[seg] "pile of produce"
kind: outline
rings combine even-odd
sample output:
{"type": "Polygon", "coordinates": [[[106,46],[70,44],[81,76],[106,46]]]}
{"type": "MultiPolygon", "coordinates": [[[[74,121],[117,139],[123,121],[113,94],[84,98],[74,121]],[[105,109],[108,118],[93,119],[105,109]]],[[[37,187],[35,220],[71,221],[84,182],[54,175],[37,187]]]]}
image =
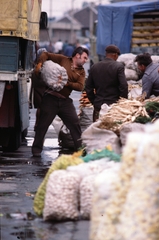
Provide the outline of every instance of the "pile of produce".
{"type": "Polygon", "coordinates": [[[152,121],[154,115],[149,114],[152,112],[154,113],[159,112],[159,97],[154,97],[154,98],[141,101],[135,99],[131,100],[122,98],[116,103],[111,105],[111,107],[100,119],[101,121],[99,125],[99,128],[104,129],[108,129],[113,131],[118,134],[122,126],[126,123],[138,122],[142,123],[151,122],[151,119],[152,121]]]}
{"type": "Polygon", "coordinates": [[[158,175],[159,167],[159,144],[158,140],[159,136],[159,119],[153,124],[145,126],[145,130],[143,133],[139,132],[134,132],[129,134],[127,143],[123,151],[121,165],[118,173],[118,177],[112,181],[111,188],[111,195],[106,197],[100,194],[97,178],[94,185],[95,190],[93,196],[93,206],[91,216],[90,240],[150,240],[159,240],[159,210],[158,193],[159,179],[158,175]]]}
{"type": "Polygon", "coordinates": [[[101,122],[99,126],[99,128],[103,129],[107,129],[111,130],[115,132],[119,131],[123,124],[128,123],[136,121],[135,120],[138,116],[149,117],[148,113],[147,113],[143,103],[139,101],[135,100],[129,100],[122,98],[116,103],[112,104],[110,109],[107,112],[107,113],[100,118],[101,122]]]}
{"type": "MultiPolygon", "coordinates": [[[[76,153],[72,155],[64,155],[64,154],[59,157],[51,166],[48,171],[43,181],[39,187],[36,193],[34,200],[34,210],[37,215],[42,216],[44,205],[45,196],[46,190],[46,186],[51,173],[57,170],[61,169],[65,169],[69,166],[73,165],[77,165],[83,162],[83,160],[79,158],[79,157],[76,153]]],[[[81,154],[80,152],[79,154],[81,154]]]]}
{"type": "MultiPolygon", "coordinates": [[[[43,220],[52,220],[56,221],[67,220],[90,219],[90,216],[92,204],[93,186],[94,181],[98,175],[105,171],[105,174],[109,174],[110,169],[113,170],[116,166],[121,164],[110,160],[107,157],[102,159],[88,162],[89,163],[82,163],[77,166],[70,166],[65,170],[57,170],[53,172],[50,176],[46,187],[45,202],[43,212],[43,220]]],[[[107,185],[107,182],[104,183],[107,185]]]]}
{"type": "Polygon", "coordinates": [[[133,89],[137,88],[141,88],[142,86],[141,82],[139,81],[134,82],[128,81],[128,92],[129,92],[133,89]]]}
{"type": "Polygon", "coordinates": [[[159,102],[154,101],[156,102],[149,102],[151,101],[147,102],[146,101],[145,106],[146,110],[148,113],[150,117],[154,117],[157,112],[158,114],[159,110],[159,102]]]}
{"type": "Polygon", "coordinates": [[[157,27],[159,23],[158,24],[157,18],[154,17],[153,20],[149,17],[151,16],[150,14],[148,19],[145,15],[145,18],[143,23],[142,21],[143,19],[139,20],[142,22],[134,22],[134,29],[132,35],[132,46],[133,48],[138,47],[154,47],[159,46],[158,41],[158,39],[159,31],[157,27]]]}
{"type": "Polygon", "coordinates": [[[142,91],[142,80],[137,81],[131,80],[126,82],[128,82],[128,99],[132,100],[134,99],[139,100],[137,99],[140,95],[141,97],[142,91]]]}
{"type": "Polygon", "coordinates": [[[55,170],[50,176],[47,184],[45,198],[45,202],[44,206],[43,215],[44,220],[63,220],[72,219],[77,220],[79,215],[78,206],[78,194],[80,181],[80,177],[76,173],[72,172],[68,172],[65,170],[55,170]]]}
{"type": "Polygon", "coordinates": [[[121,167],[119,171],[118,178],[114,180],[112,180],[111,185],[111,194],[107,199],[105,196],[101,196],[98,190],[99,186],[98,179],[95,181],[94,188],[95,188],[93,198],[93,202],[91,222],[90,235],[90,240],[104,240],[102,239],[109,240],[115,240],[116,232],[116,223],[118,223],[118,217],[122,210],[122,207],[125,201],[127,193],[130,187],[130,183],[134,170],[134,164],[136,152],[140,142],[140,138],[139,137],[135,139],[129,138],[127,144],[124,149],[122,157],[121,167]],[[107,236],[105,235],[107,231],[107,236]]]}
{"type": "MultiPolygon", "coordinates": [[[[153,97],[145,100],[145,98],[144,94],[135,98],[131,97],[128,99],[120,98],[118,102],[113,104],[109,106],[110,108],[107,113],[106,113],[101,117],[100,118],[101,122],[99,128],[104,129],[110,130],[114,132],[118,135],[122,126],[126,123],[131,123],[135,122],[144,124],[148,122],[151,122],[155,116],[156,115],[154,114],[159,112],[159,97],[153,97]]],[[[87,97],[87,95],[85,91],[82,94],[80,101],[80,114],[81,124],[83,131],[92,123],[92,115],[93,113],[92,106],[87,97]],[[83,125],[83,121],[86,121],[87,118],[87,124],[84,124],[84,128],[83,125]]],[[[134,89],[139,89],[140,86],[137,84],[129,84],[129,93],[134,89]]]]}
{"type": "Polygon", "coordinates": [[[112,150],[106,149],[94,151],[91,155],[83,157],[81,155],[82,151],[77,152],[72,155],[61,155],[52,165],[49,169],[43,181],[40,185],[35,196],[34,201],[34,209],[35,213],[39,216],[43,216],[43,220],[53,220],[57,221],[66,220],[76,220],[80,218],[85,219],[90,219],[90,215],[92,203],[93,185],[94,180],[96,176],[104,170],[108,170],[113,168],[117,164],[119,164],[120,160],[120,155],[115,154],[112,150]]]}
{"type": "Polygon", "coordinates": [[[85,92],[84,90],[81,95],[81,98],[79,100],[80,104],[79,108],[92,106],[92,105],[89,100],[87,96],[86,90],[85,92]]]}

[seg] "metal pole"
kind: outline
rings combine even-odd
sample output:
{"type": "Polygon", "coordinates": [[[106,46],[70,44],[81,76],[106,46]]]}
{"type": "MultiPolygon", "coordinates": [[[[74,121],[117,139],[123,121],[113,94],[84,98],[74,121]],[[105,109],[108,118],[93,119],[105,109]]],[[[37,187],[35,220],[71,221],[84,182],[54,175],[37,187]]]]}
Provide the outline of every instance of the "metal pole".
{"type": "Polygon", "coordinates": [[[50,14],[49,19],[50,19],[49,22],[49,42],[51,40],[52,36],[51,21],[52,23],[51,19],[53,15],[52,14],[52,4],[53,0],[50,0],[50,5],[49,3],[50,7],[50,11],[49,16],[50,14]]]}
{"type": "Polygon", "coordinates": [[[74,39],[73,34],[74,36],[73,22],[73,12],[74,8],[73,4],[74,0],[72,0],[71,5],[71,32],[70,41],[73,45],[74,42],[73,39],[74,41],[73,37],[74,39]]]}
{"type": "Polygon", "coordinates": [[[50,0],[50,19],[52,16],[52,0],[50,0]]]}
{"type": "Polygon", "coordinates": [[[92,8],[93,4],[91,1],[90,5],[90,9],[89,22],[89,33],[90,37],[89,35],[90,39],[90,46],[91,44],[90,53],[90,57],[92,57],[93,53],[93,13],[92,8]]]}
{"type": "Polygon", "coordinates": [[[93,34],[93,11],[92,10],[93,2],[91,2],[90,5],[90,9],[89,22],[89,26],[90,38],[92,38],[93,34]]]}

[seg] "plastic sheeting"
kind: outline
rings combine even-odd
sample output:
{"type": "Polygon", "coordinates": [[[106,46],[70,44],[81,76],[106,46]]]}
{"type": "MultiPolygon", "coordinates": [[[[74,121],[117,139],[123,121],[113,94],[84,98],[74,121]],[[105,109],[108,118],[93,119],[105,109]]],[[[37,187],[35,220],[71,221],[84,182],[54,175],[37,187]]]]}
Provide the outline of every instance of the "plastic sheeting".
{"type": "Polygon", "coordinates": [[[148,11],[159,10],[159,1],[151,1],[147,2],[135,1],[124,1],[126,2],[121,2],[105,5],[99,5],[98,10],[98,14],[97,37],[97,54],[104,56],[105,56],[105,50],[106,46],[110,44],[114,44],[118,46],[120,49],[122,54],[124,53],[128,53],[130,52],[131,40],[131,36],[133,28],[133,15],[136,13],[144,12],[148,11]]]}
{"type": "Polygon", "coordinates": [[[1,35],[3,36],[7,36],[12,35],[10,36],[22,37],[26,39],[32,40],[34,41],[39,40],[39,25],[41,10],[41,4],[42,0],[33,0],[35,1],[27,0],[0,0],[0,27],[1,35]]]}

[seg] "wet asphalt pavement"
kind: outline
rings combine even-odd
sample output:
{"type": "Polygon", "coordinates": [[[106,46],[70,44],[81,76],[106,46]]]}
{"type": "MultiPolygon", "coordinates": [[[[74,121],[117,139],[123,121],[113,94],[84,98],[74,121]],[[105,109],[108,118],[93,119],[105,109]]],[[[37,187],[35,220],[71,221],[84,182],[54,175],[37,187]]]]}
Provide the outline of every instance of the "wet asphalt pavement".
{"type": "MultiPolygon", "coordinates": [[[[19,239],[26,240],[30,239],[43,240],[89,240],[89,221],[69,221],[60,223],[44,222],[42,218],[38,218],[33,211],[33,198],[46,173],[52,162],[56,160],[61,153],[70,154],[70,151],[64,151],[58,146],[57,134],[53,126],[50,126],[46,136],[43,153],[41,158],[33,158],[31,152],[31,146],[33,141],[34,135],[33,129],[35,120],[35,109],[30,110],[30,125],[26,139],[18,150],[12,153],[3,153],[0,148],[0,240],[15,240],[19,239]]],[[[80,94],[73,93],[72,97],[74,101],[77,110],[78,112],[78,107],[80,94]]]]}

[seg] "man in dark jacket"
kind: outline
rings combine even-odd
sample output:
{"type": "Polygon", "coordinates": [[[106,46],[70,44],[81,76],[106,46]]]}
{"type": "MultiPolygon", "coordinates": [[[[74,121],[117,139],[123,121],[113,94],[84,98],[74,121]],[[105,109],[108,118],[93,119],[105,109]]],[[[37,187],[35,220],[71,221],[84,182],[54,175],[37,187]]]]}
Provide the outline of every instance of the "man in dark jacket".
{"type": "Polygon", "coordinates": [[[118,47],[114,45],[110,45],[106,47],[106,57],[104,60],[97,63],[92,66],[89,73],[88,79],[87,79],[85,88],[87,95],[88,98],[93,105],[94,106],[93,119],[94,123],[99,117],[99,112],[101,108],[101,105],[105,103],[108,105],[112,104],[118,101],[120,97],[127,98],[128,96],[128,86],[125,75],[124,70],[124,66],[122,63],[115,61],[117,60],[119,55],[120,55],[120,51],[118,47]]]}

